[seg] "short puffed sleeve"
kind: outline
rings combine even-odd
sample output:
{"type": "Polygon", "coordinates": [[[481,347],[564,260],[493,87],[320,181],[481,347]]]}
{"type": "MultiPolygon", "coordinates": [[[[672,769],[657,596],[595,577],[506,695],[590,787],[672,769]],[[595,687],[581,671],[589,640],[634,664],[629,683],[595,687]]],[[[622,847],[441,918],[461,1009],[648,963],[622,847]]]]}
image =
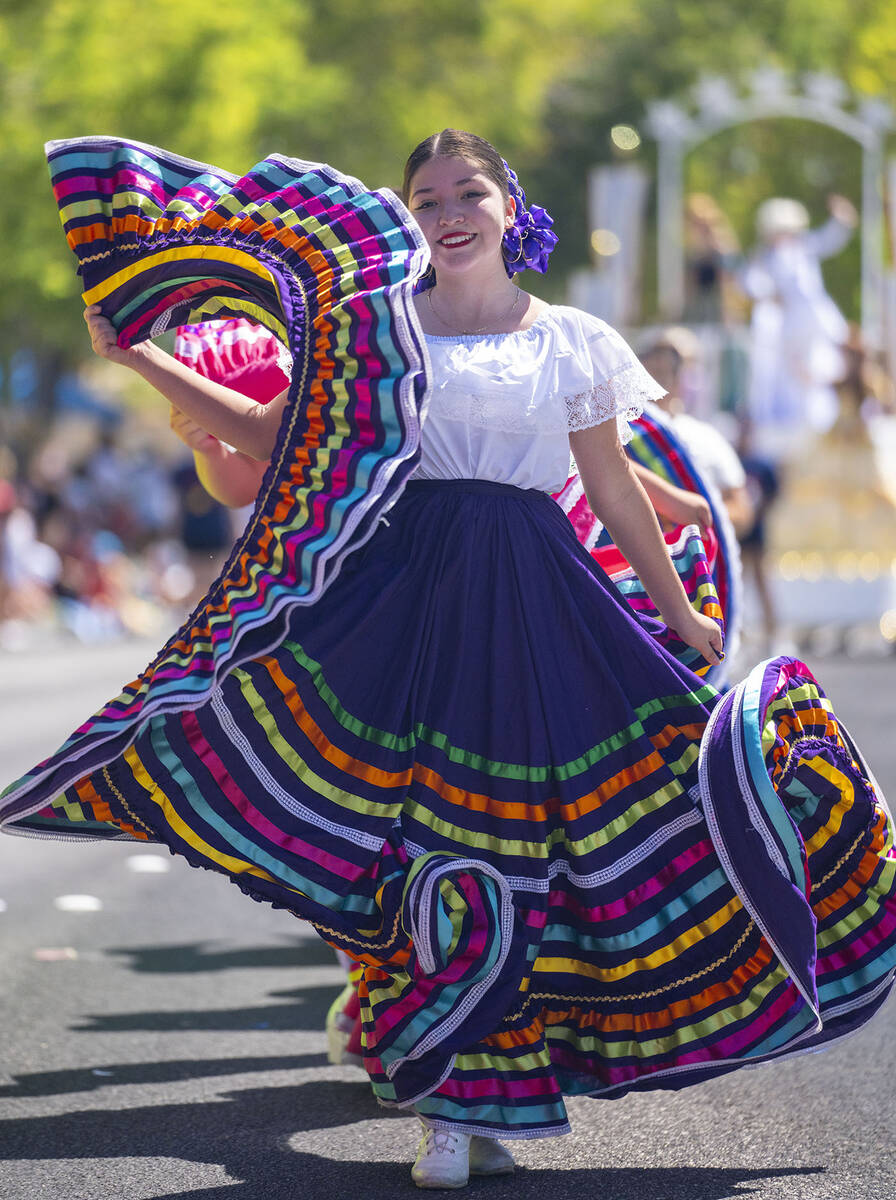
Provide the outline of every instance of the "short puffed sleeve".
{"type": "Polygon", "coordinates": [[[632,438],[629,422],[640,416],[647,401],[660,399],[666,392],[647,372],[623,337],[613,328],[598,318],[575,308],[563,307],[555,310],[563,331],[560,341],[562,349],[558,362],[558,393],[563,397],[568,430],[572,432],[600,424],[614,417],[618,422],[620,440],[624,443],[632,438]]]}

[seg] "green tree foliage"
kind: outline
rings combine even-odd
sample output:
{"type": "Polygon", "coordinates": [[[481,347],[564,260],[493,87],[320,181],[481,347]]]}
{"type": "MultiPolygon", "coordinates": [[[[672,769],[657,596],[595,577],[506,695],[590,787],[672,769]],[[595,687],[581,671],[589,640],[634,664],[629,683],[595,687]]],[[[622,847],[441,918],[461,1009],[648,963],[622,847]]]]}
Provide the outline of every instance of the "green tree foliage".
{"type": "Polygon", "coordinates": [[[262,8],[231,0],[187,7],[177,0],[20,0],[0,6],[0,143],[3,147],[3,186],[0,197],[5,244],[0,292],[0,360],[26,345],[57,368],[87,354],[72,258],[62,238],[42,149],[45,140],[106,132],[158,145],[239,172],[271,151],[327,160],[375,185],[397,183],[409,148],[433,130],[452,124],[474,128],[506,145],[508,155],[537,143],[542,98],[557,74],[576,59],[581,31],[595,27],[585,0],[556,0],[550,13],[540,13],[529,0],[428,0],[267,0],[262,8]]]}
{"type": "MultiPolygon", "coordinates": [[[[0,295],[0,364],[25,345],[54,373],[87,354],[72,258],[61,235],[41,147],[46,139],[109,132],[149,142],[240,172],[270,151],[328,160],[375,185],[398,183],[406,152],[422,137],[448,124],[475,129],[495,141],[518,168],[530,194],[555,212],[562,239],[552,276],[538,290],[559,295],[564,271],[587,260],[583,178],[589,165],[609,158],[608,130],[618,120],[640,125],[647,100],[683,92],[704,72],[736,77],[768,61],[794,72],[829,70],[864,92],[886,94],[896,78],[896,20],[889,0],[719,0],[711,5],[695,0],[620,0],[614,5],[595,5],[592,0],[426,0],[269,0],[261,7],[230,0],[188,7],[175,0],[8,0],[0,3],[0,143],[3,147],[2,219],[5,240],[0,295]]],[[[818,213],[827,184],[856,198],[856,154],[844,140],[781,127],[722,137],[693,156],[690,185],[714,192],[728,208],[747,242],[755,201],[773,192],[798,194],[818,213]]]]}
{"type": "MultiPolygon", "coordinates": [[[[612,126],[621,122],[643,127],[645,107],[652,99],[686,97],[701,75],[725,77],[736,88],[748,88],[752,71],[773,65],[796,81],[811,73],[828,73],[858,92],[896,102],[896,13],[890,0],[835,0],[820,6],[812,0],[722,0],[709,6],[692,0],[643,0],[623,7],[612,30],[583,44],[580,65],[572,76],[558,81],[550,93],[543,122],[544,140],[532,168],[539,192],[555,210],[562,240],[556,256],[561,270],[581,265],[587,254],[587,225],[582,177],[589,166],[618,157],[609,137],[612,126]]],[[[789,195],[804,201],[815,221],[824,220],[826,195],[839,191],[858,204],[860,197],[860,151],[852,140],[825,127],[791,120],[769,120],[734,128],[695,148],[686,165],[686,189],[711,193],[731,219],[744,247],[754,244],[754,215],[759,202],[772,195],[789,195]]],[[[859,245],[855,238],[849,250],[828,265],[825,273],[834,295],[852,317],[858,315],[859,245]]],[[[652,171],[655,164],[655,149],[647,138],[637,156],[652,171]]]]}

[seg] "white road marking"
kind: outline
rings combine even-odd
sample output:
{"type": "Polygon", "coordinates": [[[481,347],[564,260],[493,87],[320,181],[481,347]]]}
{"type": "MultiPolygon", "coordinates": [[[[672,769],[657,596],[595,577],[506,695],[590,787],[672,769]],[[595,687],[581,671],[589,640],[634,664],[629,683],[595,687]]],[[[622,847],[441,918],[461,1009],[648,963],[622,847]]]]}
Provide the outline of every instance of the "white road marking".
{"type": "Polygon", "coordinates": [[[126,861],[129,869],[136,873],[164,873],[170,871],[170,858],[161,855],[151,854],[136,854],[128,857],[126,861]]]}
{"type": "Polygon", "coordinates": [[[41,947],[35,949],[32,953],[33,958],[38,961],[52,962],[56,961],[73,960],[78,958],[78,953],[73,947],[41,947]]]}
{"type": "Polygon", "coordinates": [[[102,901],[97,897],[85,894],[68,894],[54,898],[54,907],[62,911],[75,912],[93,912],[101,910],[103,906],[102,901]]]}

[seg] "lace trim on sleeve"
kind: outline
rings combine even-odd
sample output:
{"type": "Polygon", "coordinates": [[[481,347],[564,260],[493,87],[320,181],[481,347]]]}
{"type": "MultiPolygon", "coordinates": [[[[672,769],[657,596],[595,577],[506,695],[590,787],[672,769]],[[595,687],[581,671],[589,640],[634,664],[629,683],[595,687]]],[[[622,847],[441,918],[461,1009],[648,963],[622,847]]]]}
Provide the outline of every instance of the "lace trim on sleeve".
{"type": "Polygon", "coordinates": [[[586,391],[565,398],[569,433],[579,431],[602,423],[614,417],[618,420],[620,440],[625,443],[631,439],[632,434],[629,424],[643,413],[645,402],[661,398],[666,393],[639,363],[633,363],[618,374],[598,384],[586,391]]]}

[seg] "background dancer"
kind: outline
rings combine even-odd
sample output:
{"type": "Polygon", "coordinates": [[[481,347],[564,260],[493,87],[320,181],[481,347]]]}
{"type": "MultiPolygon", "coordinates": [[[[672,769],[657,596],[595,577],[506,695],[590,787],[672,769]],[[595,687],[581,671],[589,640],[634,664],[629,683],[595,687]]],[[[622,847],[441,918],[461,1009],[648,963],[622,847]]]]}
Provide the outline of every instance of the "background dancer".
{"type": "Polygon", "coordinates": [[[737,535],[749,527],[752,517],[752,505],[746,485],[746,476],[736,450],[720,431],[707,421],[699,419],[687,411],[682,395],[681,382],[682,369],[688,357],[697,351],[697,341],[687,329],[671,327],[659,332],[640,349],[640,358],[646,369],[666,391],[655,403],[670,417],[672,429],[680,439],[703,477],[718,494],[723,503],[734,530],[737,535]]]}
{"type": "Polygon", "coordinates": [[[772,198],[762,203],[757,211],[757,227],[761,245],[735,276],[753,303],[751,323],[751,372],[748,407],[757,450],[780,461],[797,455],[807,434],[824,432],[832,426],[837,414],[836,382],[845,374],[842,347],[848,337],[848,323],[825,288],[820,262],[840,252],[852,237],[858,218],[854,207],[845,197],[833,194],[828,198],[829,220],[817,229],[809,229],[809,214],[802,204],[790,198],[772,198]]]}

